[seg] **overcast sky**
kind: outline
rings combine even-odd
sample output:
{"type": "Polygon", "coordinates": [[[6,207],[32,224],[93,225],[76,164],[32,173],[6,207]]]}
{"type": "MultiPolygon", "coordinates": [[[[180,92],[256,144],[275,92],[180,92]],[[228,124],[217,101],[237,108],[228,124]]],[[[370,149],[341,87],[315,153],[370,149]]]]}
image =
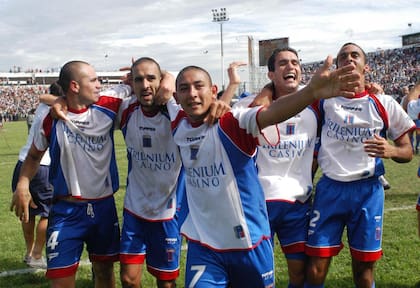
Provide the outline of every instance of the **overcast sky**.
{"type": "Polygon", "coordinates": [[[420,32],[420,0],[405,1],[399,0],[366,1],[316,0],[301,1],[265,0],[233,0],[225,1],[211,0],[157,0],[153,1],[137,0],[0,0],[0,72],[8,72],[12,67],[49,69],[61,67],[66,61],[78,59],[90,62],[98,71],[115,70],[130,63],[132,57],[148,56],[156,59],[165,70],[176,71],[187,65],[197,65],[208,69],[217,84],[221,83],[220,24],[213,22],[212,9],[226,7],[229,21],[223,23],[224,57],[225,69],[232,60],[248,60],[247,38],[251,36],[257,46],[259,40],[288,37],[290,46],[299,51],[303,62],[321,61],[329,54],[334,55],[342,44],[349,41],[358,43],[368,52],[376,50],[401,47],[401,35],[420,32]]]}

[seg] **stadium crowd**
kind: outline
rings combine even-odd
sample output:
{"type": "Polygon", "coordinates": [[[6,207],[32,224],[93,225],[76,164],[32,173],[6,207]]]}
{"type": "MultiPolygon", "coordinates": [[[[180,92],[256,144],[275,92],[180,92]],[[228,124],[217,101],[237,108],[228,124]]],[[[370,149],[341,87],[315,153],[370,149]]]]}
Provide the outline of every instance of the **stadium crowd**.
{"type": "MultiPolygon", "coordinates": [[[[402,87],[413,85],[416,83],[419,76],[420,68],[419,64],[420,60],[420,47],[416,47],[402,48],[383,50],[379,50],[367,53],[368,63],[371,70],[368,81],[380,84],[384,89],[385,94],[392,95],[399,103],[403,96],[402,87]]],[[[303,75],[303,79],[302,83],[307,83],[310,79],[315,71],[320,67],[321,62],[314,62],[310,63],[302,64],[303,75]]]]}
{"type": "MultiPolygon", "coordinates": [[[[420,68],[419,64],[420,60],[420,47],[399,48],[384,50],[379,50],[368,53],[368,63],[371,68],[370,78],[369,81],[378,83],[384,88],[385,94],[392,95],[399,103],[403,95],[403,87],[413,85],[419,76],[420,68]]],[[[5,121],[14,121],[26,118],[30,111],[38,106],[38,96],[48,90],[48,85],[14,85],[12,86],[0,86],[0,122],[5,121]]],[[[321,62],[315,62],[302,64],[302,84],[307,83],[314,73],[320,66],[321,62]]]]}
{"type": "Polygon", "coordinates": [[[2,121],[16,121],[23,118],[26,118],[30,111],[38,106],[38,99],[39,95],[48,92],[48,86],[44,85],[14,85],[10,86],[0,86],[0,116],[2,121]]]}

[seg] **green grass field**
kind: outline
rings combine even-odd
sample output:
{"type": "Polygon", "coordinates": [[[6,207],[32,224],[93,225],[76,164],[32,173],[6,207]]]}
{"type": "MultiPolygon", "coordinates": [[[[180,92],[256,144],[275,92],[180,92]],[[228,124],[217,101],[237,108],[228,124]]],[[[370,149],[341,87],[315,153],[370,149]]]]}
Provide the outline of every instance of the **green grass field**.
{"type": "MultiPolygon", "coordinates": [[[[417,224],[415,206],[417,196],[420,191],[420,180],[415,176],[420,158],[417,154],[409,164],[397,164],[392,161],[385,161],[387,172],[386,177],[391,184],[392,188],[386,191],[384,229],[383,244],[384,256],[376,265],[376,287],[397,288],[420,287],[420,242],[417,232],[417,224]]],[[[9,211],[11,196],[11,176],[17,160],[19,150],[26,140],[27,130],[25,122],[6,123],[0,130],[0,242],[0,287],[29,287],[33,288],[50,287],[42,271],[34,272],[29,271],[24,273],[6,276],[9,272],[28,268],[22,261],[25,251],[23,238],[20,223],[13,213],[9,211]]],[[[334,258],[326,282],[326,287],[353,288],[350,264],[350,258],[347,244],[340,254],[334,258]]],[[[120,216],[122,209],[122,201],[125,189],[126,165],[125,146],[120,132],[116,132],[116,149],[120,172],[121,186],[120,190],[116,195],[120,216]]],[[[287,287],[287,281],[285,263],[282,255],[276,246],[276,279],[277,287],[287,287]]],[[[89,265],[81,265],[78,270],[76,287],[93,287],[91,277],[89,265]]],[[[146,272],[143,278],[143,288],[155,287],[154,279],[146,272]]],[[[181,276],[178,282],[178,287],[183,287],[183,273],[184,259],[182,259],[181,268],[181,276]]],[[[116,263],[115,270],[117,287],[121,287],[119,280],[119,267],[116,263]]],[[[83,260],[88,259],[84,253],[83,260]]]]}

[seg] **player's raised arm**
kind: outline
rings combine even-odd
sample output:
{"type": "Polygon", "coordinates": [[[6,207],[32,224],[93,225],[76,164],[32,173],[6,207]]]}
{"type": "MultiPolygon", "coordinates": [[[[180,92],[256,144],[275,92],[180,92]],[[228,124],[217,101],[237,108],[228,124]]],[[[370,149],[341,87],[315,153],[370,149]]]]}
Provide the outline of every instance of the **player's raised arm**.
{"type": "Polygon", "coordinates": [[[216,101],[212,103],[210,107],[209,112],[205,118],[204,117],[204,122],[212,124],[224,114],[230,110],[230,105],[231,101],[235,94],[235,93],[239,86],[240,82],[240,77],[238,73],[237,68],[246,65],[246,62],[240,61],[233,61],[229,66],[228,71],[229,79],[229,83],[227,87],[220,98],[216,101]]]}

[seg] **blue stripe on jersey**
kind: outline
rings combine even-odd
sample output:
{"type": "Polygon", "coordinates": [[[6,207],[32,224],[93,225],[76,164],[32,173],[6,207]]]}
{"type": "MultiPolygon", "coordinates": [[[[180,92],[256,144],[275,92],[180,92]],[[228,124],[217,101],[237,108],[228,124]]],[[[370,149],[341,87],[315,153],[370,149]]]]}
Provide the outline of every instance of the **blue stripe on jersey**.
{"type": "Polygon", "coordinates": [[[69,195],[68,189],[64,176],[62,168],[60,161],[61,157],[61,149],[58,143],[57,138],[56,127],[58,123],[56,119],[55,121],[54,119],[50,134],[51,134],[49,151],[51,160],[50,167],[49,179],[54,188],[54,193],[53,191],[54,196],[64,196],[69,195]]]}
{"type": "Polygon", "coordinates": [[[106,115],[111,119],[114,120],[116,116],[116,113],[113,111],[109,109],[108,109],[105,107],[94,104],[92,104],[91,107],[92,109],[96,109],[100,111],[106,115]]]}
{"type": "Polygon", "coordinates": [[[112,140],[112,149],[110,165],[109,171],[110,173],[112,184],[112,190],[115,194],[119,188],[119,177],[116,159],[115,152],[115,148],[114,131],[116,130],[112,129],[111,129],[109,134],[112,140]]]}
{"type": "Polygon", "coordinates": [[[228,153],[227,153],[230,162],[235,164],[231,165],[237,183],[244,212],[253,244],[260,240],[262,235],[270,236],[265,200],[263,191],[258,178],[255,160],[255,155],[250,157],[243,153],[223,131],[219,126],[218,130],[219,136],[224,148],[228,153]],[[256,213],[257,207],[260,213],[256,213]],[[263,223],[267,223],[267,225],[261,224],[263,223]]]}

